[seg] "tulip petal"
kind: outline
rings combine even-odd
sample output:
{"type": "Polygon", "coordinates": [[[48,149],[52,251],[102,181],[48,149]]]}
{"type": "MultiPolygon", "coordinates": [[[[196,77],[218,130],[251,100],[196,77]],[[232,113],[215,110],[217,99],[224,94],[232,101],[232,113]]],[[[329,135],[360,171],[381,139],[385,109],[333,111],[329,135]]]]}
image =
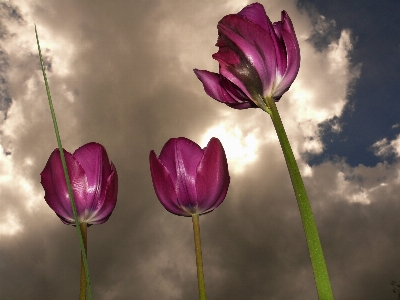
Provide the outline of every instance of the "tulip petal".
{"type": "Polygon", "coordinates": [[[170,139],[163,148],[159,157],[152,150],[150,153],[150,169],[155,191],[159,200],[168,211],[174,214],[184,216],[190,216],[194,214],[203,214],[211,211],[217,207],[224,199],[229,185],[229,176],[225,153],[219,140],[213,137],[205,149],[201,149],[197,144],[186,138],[181,137],[174,139],[170,139]]]}
{"type": "Polygon", "coordinates": [[[198,213],[200,214],[210,212],[220,205],[226,195],[228,188],[230,179],[229,175],[227,162],[224,150],[220,141],[216,138],[212,138],[205,149],[203,157],[197,169],[196,184],[198,207],[198,213]]]}
{"type": "Polygon", "coordinates": [[[228,15],[223,18],[217,26],[220,34],[217,44],[220,48],[218,52],[212,56],[220,63],[221,68],[220,73],[241,88],[252,100],[256,94],[261,95],[269,94],[272,90],[275,79],[276,73],[275,33],[271,30],[267,31],[260,26],[238,15],[228,15]]]}
{"type": "MultiPolygon", "coordinates": [[[[154,189],[159,200],[164,207],[170,212],[177,215],[191,216],[187,213],[178,205],[177,197],[174,184],[171,178],[171,174],[166,167],[162,162],[156,155],[154,151],[151,151],[149,159],[150,163],[150,168],[154,189]]],[[[164,149],[166,145],[162,148],[164,149]]]]}
{"type": "Polygon", "coordinates": [[[205,92],[211,97],[220,102],[224,103],[229,106],[236,109],[256,108],[257,107],[252,100],[247,97],[238,87],[221,75],[204,70],[200,70],[194,69],[195,74],[198,78],[203,84],[205,92]]]}
{"type": "Polygon", "coordinates": [[[277,82],[274,93],[274,98],[280,97],[287,91],[297,75],[300,67],[300,50],[299,46],[291,20],[286,11],[282,11],[282,20],[280,25],[280,29],[282,36],[283,42],[285,46],[287,55],[285,73],[280,75],[282,76],[282,79],[277,82]]]}
{"type": "Polygon", "coordinates": [[[116,205],[117,200],[118,186],[118,177],[117,172],[115,167],[111,162],[111,175],[107,178],[104,199],[102,206],[98,208],[98,210],[92,213],[93,216],[88,218],[88,223],[93,224],[101,224],[107,221],[111,215],[116,205]]]}
{"type": "Polygon", "coordinates": [[[272,96],[276,102],[290,87],[297,75],[300,65],[300,50],[292,23],[286,11],[282,11],[281,20],[272,24],[265,12],[264,7],[257,2],[244,7],[239,13],[225,16],[218,24],[218,39],[216,45],[219,49],[217,53],[213,54],[213,58],[219,62],[220,67],[219,74],[205,76],[195,73],[203,83],[205,91],[213,98],[233,108],[242,109],[256,106],[266,110],[264,99],[272,96]],[[246,98],[250,98],[254,105],[248,106],[246,98]],[[238,96],[237,91],[245,96],[238,96]]]}
{"type": "Polygon", "coordinates": [[[241,16],[246,19],[257,25],[261,26],[265,31],[269,32],[271,27],[271,22],[266,14],[264,7],[259,3],[254,3],[247,6],[240,11],[237,15],[241,16]]]}
{"type": "Polygon", "coordinates": [[[105,148],[100,144],[92,142],[84,145],[76,150],[73,155],[84,170],[88,181],[88,191],[86,208],[88,215],[96,211],[102,206],[105,199],[106,185],[107,179],[111,173],[110,163],[105,148]]]}
{"type": "Polygon", "coordinates": [[[276,76],[275,87],[274,91],[275,93],[276,86],[280,81],[286,71],[287,67],[287,55],[285,47],[283,40],[281,36],[282,33],[281,28],[282,23],[280,22],[276,22],[273,24],[274,28],[274,34],[277,38],[276,39],[276,44],[275,48],[276,54],[276,76]]]}
{"type": "Polygon", "coordinates": [[[176,181],[175,188],[177,195],[179,204],[189,212],[194,213],[197,206],[197,196],[195,183],[196,181],[196,173],[197,167],[203,155],[203,152],[199,145],[188,139],[184,138],[177,138],[175,145],[175,155],[177,179],[176,181]]]}
{"type": "MultiPolygon", "coordinates": [[[[61,219],[64,223],[71,224],[75,223],[72,211],[72,209],[60,156],[59,149],[55,149],[52,153],[44,169],[41,174],[41,182],[45,192],[45,200],[49,205],[61,219]]],[[[73,192],[78,216],[80,221],[82,221],[86,203],[87,193],[87,180],[84,170],[70,153],[64,150],[64,154],[67,166],[73,192]]]]}
{"type": "Polygon", "coordinates": [[[180,167],[182,167],[178,165],[178,157],[185,160],[183,163],[189,169],[188,172],[195,176],[195,171],[198,164],[202,157],[202,152],[201,148],[197,144],[186,138],[181,137],[179,138],[172,138],[167,141],[162,150],[159,156],[159,159],[167,169],[170,173],[172,181],[177,183],[178,179],[178,172],[180,167]]]}

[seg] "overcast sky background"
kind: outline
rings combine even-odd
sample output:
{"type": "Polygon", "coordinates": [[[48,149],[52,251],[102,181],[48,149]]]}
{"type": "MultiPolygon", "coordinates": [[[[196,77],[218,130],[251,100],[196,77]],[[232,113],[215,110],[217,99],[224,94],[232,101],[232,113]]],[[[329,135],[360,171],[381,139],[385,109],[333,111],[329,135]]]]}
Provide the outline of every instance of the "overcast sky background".
{"type": "MultiPolygon", "coordinates": [[[[218,70],[218,63],[210,57],[217,51],[217,23],[225,15],[239,12],[249,1],[142,0],[132,1],[59,1],[20,0],[0,2],[0,140],[0,299],[77,299],[79,286],[79,244],[75,228],[63,224],[45,202],[39,176],[50,154],[57,147],[38,57],[34,28],[36,22],[64,148],[71,152],[87,142],[95,141],[104,145],[119,174],[119,193],[117,205],[110,219],[104,224],[90,227],[88,231],[88,252],[93,295],[96,300],[142,299],[185,300],[198,298],[193,237],[191,219],[169,214],[156,198],[150,177],[148,157],[152,148],[158,155],[168,138],[186,136],[204,147],[212,136],[218,137],[226,149],[231,177],[231,184],[225,201],[214,212],[200,217],[206,287],[209,299],[317,299],[311,266],[297,205],[281,150],[270,117],[259,109],[234,110],[208,97],[191,69],[218,70]]],[[[400,91],[400,7],[399,1],[321,1],[270,0],[261,2],[272,21],[280,20],[280,10],[286,10],[292,19],[301,49],[301,66],[297,79],[277,104],[302,173],[318,226],[335,297],[341,300],[375,299],[380,300],[396,299],[389,281],[400,279],[400,106],[398,102],[400,91]]]]}

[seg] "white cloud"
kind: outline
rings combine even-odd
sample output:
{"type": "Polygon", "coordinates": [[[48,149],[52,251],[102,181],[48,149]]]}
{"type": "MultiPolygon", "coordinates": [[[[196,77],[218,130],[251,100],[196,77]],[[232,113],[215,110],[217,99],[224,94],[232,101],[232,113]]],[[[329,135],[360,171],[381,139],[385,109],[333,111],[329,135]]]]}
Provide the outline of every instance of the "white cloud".
{"type": "MultiPolygon", "coordinates": [[[[95,135],[113,146],[120,182],[119,202],[110,222],[99,229],[91,227],[94,245],[101,246],[102,251],[90,250],[92,261],[110,250],[110,259],[97,260],[102,271],[97,280],[104,280],[104,298],[121,297],[122,290],[129,292],[140,283],[151,299],[163,292],[172,298],[183,297],[186,287],[180,284],[195,276],[189,220],[169,215],[159,207],[152,190],[148,167],[148,152],[155,143],[164,144],[166,135],[175,136],[180,129],[176,124],[184,124],[195,131],[203,148],[212,135],[221,139],[226,151],[233,180],[227,200],[221,208],[204,217],[205,247],[221,247],[215,253],[235,252],[240,259],[229,261],[228,255],[218,255],[218,263],[206,271],[231,286],[232,273],[243,274],[242,268],[248,266],[257,278],[264,273],[257,268],[268,258],[258,259],[260,241],[271,244],[264,232],[280,222],[275,213],[281,212],[285,222],[277,242],[285,244],[291,239],[297,242],[302,231],[285,231],[292,224],[301,227],[296,205],[290,206],[293,194],[278,140],[269,116],[258,109],[235,111],[209,98],[192,72],[194,67],[216,71],[219,65],[210,57],[216,51],[217,23],[223,15],[239,10],[244,1],[225,1],[206,5],[200,1],[162,1],[153,8],[148,0],[152,12],[144,18],[151,20],[140,28],[133,27],[127,31],[140,32],[132,43],[121,33],[130,23],[130,16],[119,23],[123,10],[111,18],[113,11],[108,11],[100,18],[85,22],[94,14],[90,11],[78,26],[63,34],[42,23],[39,28],[40,39],[47,55],[53,59],[50,85],[58,114],[63,139],[69,141],[69,150],[82,139],[91,139],[95,135]],[[70,37],[78,34],[103,41],[104,32],[97,28],[107,21],[119,35],[117,41],[125,41],[133,51],[145,45],[140,57],[127,55],[114,49],[114,35],[105,35],[109,43],[83,54],[77,51],[86,46],[70,37]],[[93,66],[122,54],[123,64],[115,59],[116,66],[113,75],[124,80],[118,82],[107,73],[109,67],[97,68],[93,66]],[[89,70],[102,70],[95,74],[70,74],[73,63],[87,64],[89,70]],[[194,128],[189,110],[194,103],[205,110],[198,113],[202,123],[194,128]],[[244,237],[229,235],[215,242],[232,225],[241,228],[244,237]],[[155,78],[146,77],[147,64],[153,58],[157,58],[155,78]],[[169,106],[175,102],[183,123],[174,123],[169,106]],[[236,266],[249,252],[256,262],[236,266]],[[78,83],[84,98],[83,102],[73,91],[78,83]],[[119,93],[114,97],[102,94],[113,88],[119,93]],[[237,218],[233,219],[223,211],[238,212],[237,218]],[[169,91],[157,91],[159,81],[169,91]],[[219,119],[207,118],[212,109],[219,119]],[[151,49],[142,35],[150,35],[151,49]],[[165,215],[160,216],[148,208],[161,210],[165,215]],[[73,110],[77,110],[83,120],[77,120],[73,110]],[[69,81],[77,75],[82,82],[69,81]],[[135,61],[137,68],[131,68],[130,60],[135,61]],[[130,73],[122,73],[121,68],[131,69],[130,73]],[[150,258],[146,256],[150,248],[154,249],[150,258]],[[142,135],[133,135],[137,127],[142,135]],[[84,102],[91,104],[75,109],[84,102]],[[103,134],[107,128],[113,135],[103,134]],[[104,243],[104,235],[112,242],[104,243]],[[139,263],[133,264],[135,254],[139,263]],[[191,97],[182,100],[181,94],[191,97]],[[118,281],[113,286],[109,279],[118,281]],[[143,100],[138,95],[146,95],[143,100]]],[[[334,214],[334,204],[341,203],[345,209],[357,207],[368,208],[398,194],[400,179],[398,164],[379,164],[374,167],[350,167],[342,161],[329,161],[317,166],[309,166],[302,158],[303,152],[320,153],[324,150],[317,124],[341,115],[353,82],[360,74],[360,66],[352,68],[349,63],[352,47],[351,31],[346,30],[323,51],[318,51],[307,41],[313,29],[307,14],[298,12],[295,0],[268,2],[268,14],[276,22],[284,5],[292,18],[300,43],[302,59],[300,73],[291,88],[277,104],[300,168],[323,232],[329,230],[323,221],[334,219],[336,240],[340,242],[344,231],[350,229],[339,222],[346,218],[342,214],[334,214]],[[329,210],[325,215],[318,208],[329,210]]],[[[13,99],[7,120],[1,125],[0,172],[0,198],[3,215],[0,221],[0,235],[36,236],[48,240],[46,252],[55,253],[58,244],[61,250],[55,257],[70,255],[70,249],[63,244],[67,239],[54,239],[64,232],[53,226],[45,233],[39,225],[34,231],[24,216],[48,217],[63,226],[44,202],[39,175],[55,143],[44,87],[38,65],[32,27],[28,24],[16,30],[19,34],[5,47],[13,58],[9,76],[13,99]],[[26,68],[26,61],[33,61],[34,67],[26,68]],[[12,155],[6,155],[3,150],[11,151],[12,155]]],[[[378,155],[389,153],[400,155],[400,136],[392,141],[384,139],[374,144],[378,155]]],[[[335,22],[321,17],[316,29],[323,35],[335,22]]],[[[31,238],[20,242],[34,250],[41,249],[31,238]]],[[[283,256],[290,247],[268,248],[272,256],[278,251],[283,256]]],[[[293,274],[298,277],[301,262],[296,260],[293,274]]],[[[292,244],[296,255],[307,250],[292,244]]],[[[37,278],[42,278],[41,268],[32,268],[37,278]]],[[[46,272],[56,265],[46,260],[46,272]]],[[[341,123],[335,123],[332,130],[341,131],[341,123]]],[[[310,275],[310,282],[303,278],[305,286],[314,284],[310,275]]],[[[104,10],[105,1],[95,8],[104,10]]],[[[331,265],[338,263],[339,258],[332,258],[331,265]]],[[[361,209],[362,221],[368,219],[361,209]]],[[[219,284],[214,284],[215,291],[219,291],[219,284]]],[[[55,287],[51,280],[45,283],[55,287]]],[[[335,282],[344,281],[337,276],[335,282]]],[[[49,4],[57,12],[57,6],[49,4]]]]}
{"type": "MultiPolygon", "coordinates": [[[[301,153],[307,152],[317,154],[323,152],[324,146],[321,141],[318,124],[341,115],[351,89],[352,83],[360,76],[360,66],[351,67],[349,61],[349,55],[352,49],[351,32],[346,29],[342,31],[339,40],[333,41],[323,52],[317,52],[308,40],[313,31],[310,20],[298,11],[290,9],[294,1],[285,1],[285,9],[289,11],[294,25],[301,49],[301,66],[298,76],[289,90],[277,104],[296,157],[299,158],[301,153]]],[[[217,73],[218,63],[210,56],[219,49],[214,46],[217,38],[216,24],[227,8],[215,7],[210,11],[208,6],[199,5],[195,7],[191,5],[183,8],[179,12],[190,10],[195,13],[190,15],[190,20],[185,17],[173,17],[176,12],[168,11],[172,7],[161,5],[159,15],[168,16],[165,20],[161,19],[158,40],[169,50],[162,53],[171,64],[167,65],[168,73],[173,74],[174,81],[170,83],[179,85],[183,82],[187,82],[182,88],[198,95],[202,101],[214,101],[206,95],[192,72],[192,68],[206,69],[217,73]],[[175,57],[179,58],[177,64],[175,57]],[[188,82],[187,76],[191,78],[188,82]]],[[[275,131],[267,120],[269,116],[265,115],[261,124],[258,118],[248,119],[246,123],[238,119],[230,121],[234,118],[240,118],[239,114],[233,113],[216,124],[209,124],[205,132],[221,131],[221,128],[228,128],[236,133],[225,133],[231,137],[235,136],[236,144],[246,144],[245,138],[249,138],[248,129],[244,134],[243,127],[259,128],[261,133],[249,133],[258,138],[258,144],[263,144],[268,136],[275,131]],[[235,129],[232,129],[232,123],[235,123],[235,129]]],[[[279,17],[283,6],[276,3],[268,3],[265,8],[272,21],[279,17]]],[[[320,33],[328,32],[329,27],[335,26],[335,21],[321,17],[316,26],[320,33]]],[[[341,130],[340,123],[336,122],[332,128],[336,133],[341,130]]],[[[231,108],[217,108],[226,112],[231,108]]],[[[215,107],[223,105],[215,102],[215,107]]],[[[257,117],[260,112],[254,112],[257,117]]]]}
{"type": "Polygon", "coordinates": [[[354,183],[348,180],[346,180],[345,175],[343,172],[338,172],[337,177],[337,183],[336,181],[337,188],[336,193],[350,202],[355,202],[363,204],[370,204],[370,199],[369,199],[367,191],[365,190],[361,187],[354,185],[354,183]]]}
{"type": "Polygon", "coordinates": [[[20,219],[17,215],[17,214],[9,210],[5,211],[7,212],[2,211],[2,219],[4,220],[0,220],[0,236],[4,235],[9,236],[11,236],[19,232],[21,232],[23,228],[22,223],[20,219]]]}
{"type": "MultiPolygon", "coordinates": [[[[352,83],[359,77],[360,71],[360,66],[353,68],[350,67],[349,58],[349,53],[352,48],[350,33],[348,30],[343,30],[339,40],[332,42],[324,51],[318,52],[313,49],[312,45],[305,41],[310,33],[300,32],[300,36],[306,37],[305,40],[300,40],[300,45],[302,60],[299,74],[287,94],[283,96],[278,104],[285,126],[291,135],[291,139],[296,146],[294,151],[298,157],[301,152],[322,153],[324,146],[320,139],[318,124],[336,117],[340,117],[344,107],[347,102],[347,97],[351,89],[352,83]]],[[[337,121],[331,129],[337,132],[341,130],[340,125],[337,121]]]]}
{"type": "Polygon", "coordinates": [[[396,138],[390,141],[386,138],[384,138],[374,143],[371,148],[375,155],[379,157],[385,158],[394,155],[397,157],[400,157],[400,136],[399,134],[396,138]]]}
{"type": "Polygon", "coordinates": [[[257,160],[259,155],[258,151],[259,145],[259,128],[255,128],[248,133],[244,133],[240,126],[236,124],[229,124],[228,120],[212,127],[211,127],[204,133],[201,144],[203,148],[207,144],[211,137],[215,137],[219,138],[225,150],[228,161],[230,171],[238,173],[244,172],[247,165],[257,160]]]}

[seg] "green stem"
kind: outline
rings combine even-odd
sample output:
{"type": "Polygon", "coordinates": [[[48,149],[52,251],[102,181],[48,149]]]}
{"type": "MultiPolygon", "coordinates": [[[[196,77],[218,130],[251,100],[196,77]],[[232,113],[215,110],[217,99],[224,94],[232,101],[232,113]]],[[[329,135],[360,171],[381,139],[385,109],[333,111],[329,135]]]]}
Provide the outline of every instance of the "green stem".
{"type": "MultiPolygon", "coordinates": [[[[80,283],[80,300],[86,300],[87,288],[86,274],[85,270],[84,265],[83,253],[81,251],[81,264],[80,283]]],[[[83,223],[80,223],[81,230],[84,242],[84,246],[86,251],[86,256],[87,254],[87,223],[85,222],[81,222],[83,223]]]]}
{"type": "Polygon", "coordinates": [[[68,190],[70,200],[75,222],[78,233],[78,237],[83,255],[84,264],[88,289],[88,294],[89,300],[92,300],[89,271],[84,243],[82,234],[80,226],[78,226],[79,222],[78,218],[74,199],[71,185],[67,167],[60,137],[57,123],[54,109],[52,101],[49,87],[45,70],[42,57],[37,30],[35,24],[35,31],[38,49],[41,67],[45,83],[46,90],[47,94],[54,127],[57,141],[61,159],[62,164],[65,178],[68,190]]]}
{"type": "Polygon", "coordinates": [[[200,234],[199,215],[193,213],[192,218],[194,235],[195,249],[196,256],[197,276],[198,280],[199,298],[201,300],[206,300],[206,294],[205,289],[204,276],[202,258],[201,243],[200,234]]]}
{"type": "Polygon", "coordinates": [[[327,269],[317,229],[312,211],[305,187],[294,156],[274,100],[268,96],[265,100],[269,110],[267,111],[270,115],[279,139],[280,143],[286,162],[294,190],[300,212],[302,222],[305,233],[309,251],[319,300],[332,300],[334,299],[327,269]]]}

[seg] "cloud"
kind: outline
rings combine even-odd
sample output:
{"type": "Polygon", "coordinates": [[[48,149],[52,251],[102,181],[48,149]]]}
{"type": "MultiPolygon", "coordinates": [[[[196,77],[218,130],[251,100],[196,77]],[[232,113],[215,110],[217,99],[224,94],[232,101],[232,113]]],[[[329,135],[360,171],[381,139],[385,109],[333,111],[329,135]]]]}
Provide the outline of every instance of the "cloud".
{"type": "Polygon", "coordinates": [[[386,158],[392,156],[400,157],[400,135],[396,135],[398,136],[394,139],[390,141],[386,138],[384,138],[374,143],[371,147],[371,149],[376,156],[386,158]]]}
{"type": "MultiPolygon", "coordinates": [[[[210,57],[216,51],[217,23],[224,15],[237,12],[247,1],[160,1],[97,2],[63,1],[15,1],[24,22],[4,21],[11,35],[3,43],[9,66],[3,71],[7,80],[5,86],[12,100],[6,120],[1,124],[0,183],[2,257],[1,272],[7,275],[7,284],[0,282],[0,289],[6,298],[72,299],[77,295],[79,260],[79,247],[74,228],[62,224],[45,203],[39,175],[56,144],[34,39],[33,19],[37,25],[64,147],[71,152],[86,142],[97,141],[104,145],[119,174],[119,195],[116,209],[106,224],[90,227],[88,254],[95,299],[154,299],[162,295],[164,299],[190,299],[197,295],[195,264],[190,219],[177,217],[165,211],[156,198],[150,178],[148,156],[151,149],[158,153],[170,137],[185,136],[205,146],[211,136],[220,138],[227,153],[232,179],[227,198],[217,210],[200,218],[207,292],[217,299],[316,299],[315,287],[299,213],[282,153],[270,117],[258,109],[239,111],[228,108],[208,97],[193,72],[193,68],[217,71],[218,63],[210,57]]],[[[350,29],[337,29],[334,21],[316,15],[317,23],[303,10],[297,8],[295,0],[264,2],[272,21],[279,21],[281,9],[287,10],[293,21],[300,44],[302,60],[298,77],[290,89],[277,104],[307,187],[320,232],[336,297],[343,298],[354,295],[355,299],[380,298],[391,294],[389,283],[396,275],[398,241],[397,236],[399,206],[397,196],[400,189],[398,162],[378,164],[374,167],[349,167],[341,157],[312,167],[307,164],[306,155],[321,153],[324,149],[318,125],[341,115],[354,82],[359,79],[361,67],[350,65],[354,37],[350,29]],[[323,40],[326,47],[317,47],[312,38],[316,31],[323,40]]],[[[397,140],[379,143],[378,149],[398,149],[397,140]]],[[[340,131],[342,123],[335,122],[332,129],[340,131]]]]}

